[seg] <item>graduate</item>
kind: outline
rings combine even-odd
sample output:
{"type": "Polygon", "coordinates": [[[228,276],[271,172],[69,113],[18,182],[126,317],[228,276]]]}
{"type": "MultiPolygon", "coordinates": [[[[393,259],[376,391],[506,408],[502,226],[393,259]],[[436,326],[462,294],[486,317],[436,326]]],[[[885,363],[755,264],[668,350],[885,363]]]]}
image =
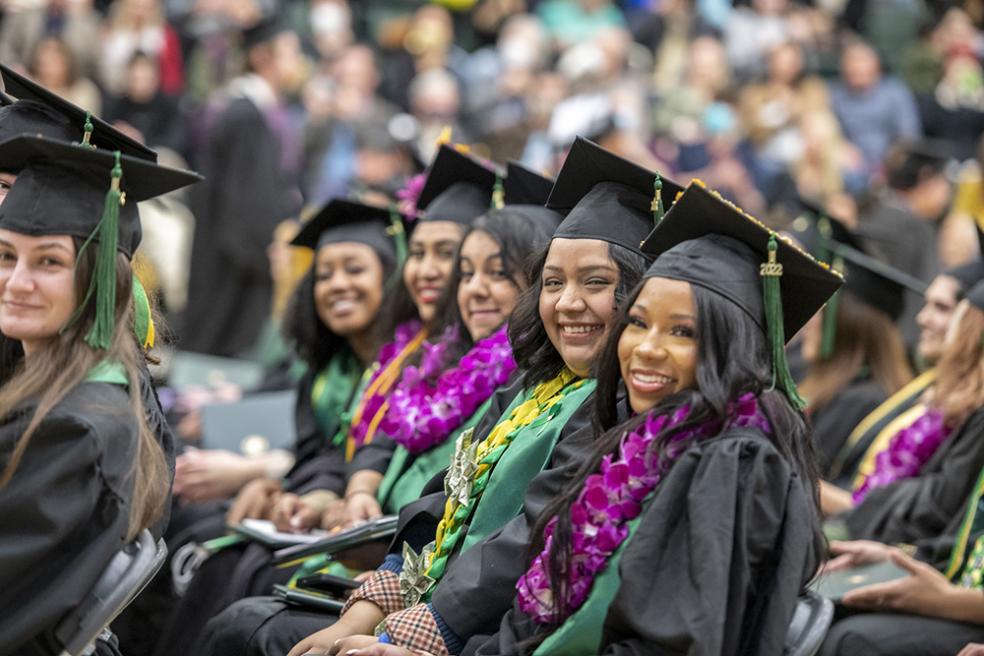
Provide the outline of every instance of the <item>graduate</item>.
{"type": "Polygon", "coordinates": [[[841,448],[827,473],[827,478],[833,485],[848,490],[853,484],[858,467],[868,451],[878,452],[893,434],[892,427],[894,421],[917,404],[925,391],[935,380],[937,373],[934,366],[942,355],[946,334],[957,305],[978,281],[984,280],[984,263],[978,260],[946,270],[937,276],[928,287],[924,296],[924,305],[916,317],[920,332],[916,354],[927,369],[893,395],[856,425],[841,448]]]}
{"type": "Polygon", "coordinates": [[[798,388],[808,403],[806,414],[810,423],[822,477],[827,477],[834,460],[854,427],[880,404],[910,381],[912,377],[901,332],[896,325],[904,307],[907,290],[924,293],[924,284],[863,252],[861,240],[838,221],[818,215],[808,230],[794,236],[818,258],[844,274],[845,284],[823,311],[808,322],[801,333],[801,353],[808,364],[806,375],[798,388]]]}
{"type": "Polygon", "coordinates": [[[21,343],[24,359],[0,390],[0,509],[7,529],[0,540],[0,617],[0,652],[14,654],[56,654],[62,650],[52,630],[63,615],[78,604],[122,545],[159,520],[167,503],[169,481],[166,459],[147,418],[148,410],[141,385],[143,353],[133,334],[145,333],[150,322],[147,307],[132,302],[133,275],[129,262],[142,236],[135,203],[198,181],[197,175],[87,146],[23,135],[0,143],[0,169],[19,171],[0,209],[0,333],[21,343]]]}
{"type": "Polygon", "coordinates": [[[780,654],[798,594],[814,573],[822,555],[815,473],[810,454],[809,435],[783,352],[785,336],[794,334],[840,286],[840,278],[702,185],[693,182],[643,246],[659,256],[627,302],[605,350],[599,371],[599,409],[615,407],[617,386],[625,384],[633,417],[602,436],[574,480],[544,513],[533,532],[532,559],[516,586],[516,602],[497,634],[476,650],[480,654],[650,654],[655,653],[780,654]]]}
{"type": "Polygon", "coordinates": [[[947,332],[933,382],[910,409],[899,415],[880,433],[879,442],[868,449],[849,490],[823,485],[824,510],[836,524],[844,523],[849,538],[909,543],[939,535],[957,513],[973,487],[976,475],[984,465],[984,398],[981,367],[984,358],[984,312],[966,299],[960,303],[947,332]]]}
{"type": "MultiPolygon", "coordinates": [[[[569,213],[534,266],[536,284],[524,295],[510,321],[510,334],[517,363],[524,376],[496,396],[516,396],[511,403],[480,420],[468,452],[457,454],[446,478],[453,492],[445,496],[440,477],[428,486],[436,492],[403,509],[399,531],[388,560],[352,597],[337,624],[296,644],[290,654],[329,648],[341,637],[371,633],[380,620],[394,640],[420,639],[414,645],[441,653],[443,610],[424,602],[438,598],[445,575],[452,572],[460,555],[486,549],[483,543],[523,510],[526,485],[543,470],[568,467],[568,458],[557,464],[553,454],[567,451],[568,441],[591,422],[594,362],[614,317],[616,307],[643,273],[646,261],[638,246],[678,192],[677,185],[616,156],[581,138],[575,141],[546,206],[569,213]],[[472,471],[468,462],[494,463],[494,467],[472,471]]],[[[261,600],[237,603],[212,622],[213,639],[208,653],[280,653],[307,633],[332,622],[329,617],[281,610],[261,600]],[[246,625],[254,628],[243,636],[246,625]]],[[[516,580],[518,559],[513,562],[490,561],[488,569],[505,568],[506,586],[488,588],[489,597],[466,608],[454,608],[464,622],[499,618],[509,605],[509,585],[516,580]],[[483,617],[465,619],[472,612],[483,617]]]]}

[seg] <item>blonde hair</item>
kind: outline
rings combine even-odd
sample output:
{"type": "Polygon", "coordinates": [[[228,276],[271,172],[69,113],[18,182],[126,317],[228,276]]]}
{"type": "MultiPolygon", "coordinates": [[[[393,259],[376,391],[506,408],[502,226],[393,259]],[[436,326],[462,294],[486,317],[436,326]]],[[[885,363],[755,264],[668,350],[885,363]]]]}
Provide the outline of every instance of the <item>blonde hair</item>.
{"type": "Polygon", "coordinates": [[[973,412],[984,405],[984,312],[966,301],[962,301],[963,311],[959,310],[944,346],[943,352],[936,366],[938,374],[935,384],[927,393],[927,401],[942,411],[946,425],[953,427],[959,426],[973,412]]]}
{"type": "MultiPolygon", "coordinates": [[[[83,340],[95,316],[95,297],[89,300],[79,318],[18,366],[12,378],[0,388],[0,417],[9,417],[25,402],[36,402],[36,408],[0,474],[0,489],[6,486],[15,474],[32,438],[46,417],[75,387],[83,382],[90,371],[102,361],[118,362],[124,367],[129,384],[128,393],[131,409],[137,423],[137,455],[133,475],[134,484],[130,506],[128,539],[133,539],[141,530],[150,526],[162,515],[169,491],[169,475],[163,451],[148,424],[141,389],[139,362],[143,355],[133,335],[132,276],[130,261],[122,254],[118,254],[116,264],[117,277],[115,327],[112,344],[108,351],[95,350],[83,340]]],[[[75,276],[76,298],[84,299],[95,264],[95,247],[84,250],[76,266],[75,276]]]]}

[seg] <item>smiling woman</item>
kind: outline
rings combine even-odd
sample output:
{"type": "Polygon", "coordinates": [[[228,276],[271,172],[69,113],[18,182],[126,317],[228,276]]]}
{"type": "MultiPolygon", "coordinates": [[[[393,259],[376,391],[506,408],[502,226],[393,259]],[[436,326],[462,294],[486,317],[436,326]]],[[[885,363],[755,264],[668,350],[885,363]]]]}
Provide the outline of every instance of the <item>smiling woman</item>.
{"type": "Polygon", "coordinates": [[[141,381],[142,349],[132,335],[141,318],[135,315],[130,259],[141,237],[136,202],[194,182],[194,175],[157,166],[149,162],[43,138],[21,137],[0,143],[0,169],[19,172],[0,208],[0,333],[21,343],[25,355],[0,390],[0,511],[6,527],[0,539],[0,650],[4,653],[50,653],[62,650],[50,632],[56,622],[86,593],[120,546],[160,518],[167,497],[168,475],[164,455],[148,423],[141,381]],[[126,192],[133,202],[123,206],[122,193],[126,192]]]}

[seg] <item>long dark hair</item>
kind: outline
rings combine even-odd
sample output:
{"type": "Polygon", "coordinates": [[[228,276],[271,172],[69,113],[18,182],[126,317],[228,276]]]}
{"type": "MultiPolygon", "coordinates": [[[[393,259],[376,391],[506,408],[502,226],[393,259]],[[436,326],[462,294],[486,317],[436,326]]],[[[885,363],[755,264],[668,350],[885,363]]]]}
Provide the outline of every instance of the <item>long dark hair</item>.
{"type": "MultiPolygon", "coordinates": [[[[313,371],[319,371],[325,366],[333,355],[350,348],[347,339],[331,330],[318,316],[314,294],[316,266],[313,262],[311,267],[298,283],[289,300],[281,330],[288,343],[292,344],[298,356],[308,364],[313,371]]],[[[384,281],[393,281],[396,265],[393,255],[373,249],[382,266],[384,281]]],[[[377,348],[381,337],[374,329],[373,333],[377,338],[377,348]]],[[[401,280],[398,287],[404,287],[401,280]]],[[[384,299],[389,297],[384,292],[384,299]]]]}
{"type": "MultiPolygon", "coordinates": [[[[549,251],[549,244],[531,261],[528,278],[533,284],[522,294],[510,319],[509,336],[515,359],[520,370],[524,371],[523,383],[526,388],[555,378],[566,365],[549,339],[539,313],[539,299],[542,288],[542,274],[549,251]]],[[[615,291],[615,303],[617,308],[644,275],[647,265],[646,258],[622,246],[609,242],[608,247],[609,257],[619,270],[619,278],[615,291]]]]}
{"type": "MultiPolygon", "coordinates": [[[[613,426],[621,374],[617,354],[618,342],[628,322],[628,310],[639,295],[644,282],[638,285],[622,308],[599,362],[596,400],[599,424],[612,427],[599,438],[593,451],[568,486],[545,508],[532,533],[531,559],[544,548],[543,533],[548,522],[557,516],[550,556],[550,577],[552,596],[556,604],[567,600],[567,564],[571,562],[572,551],[570,510],[588,476],[597,471],[604,456],[615,452],[623,435],[641,425],[649,414],[666,414],[688,404],[691,412],[679,429],[698,426],[710,420],[727,417],[728,405],[747,392],[756,394],[773,430],[769,439],[809,487],[816,504],[816,526],[820,527],[818,475],[806,424],[802,414],[796,411],[781,392],[771,390],[771,361],[764,333],[750,318],[735,305],[696,285],[691,285],[697,311],[698,357],[696,371],[696,388],[679,392],[666,398],[648,413],[641,414],[618,426],[613,426]]],[[[817,529],[814,539],[818,554],[823,552],[824,538],[817,529]]],[[[668,435],[664,431],[654,442],[656,450],[663,448],[668,435]]],[[[567,617],[569,608],[558,608],[560,617],[567,617]]]]}

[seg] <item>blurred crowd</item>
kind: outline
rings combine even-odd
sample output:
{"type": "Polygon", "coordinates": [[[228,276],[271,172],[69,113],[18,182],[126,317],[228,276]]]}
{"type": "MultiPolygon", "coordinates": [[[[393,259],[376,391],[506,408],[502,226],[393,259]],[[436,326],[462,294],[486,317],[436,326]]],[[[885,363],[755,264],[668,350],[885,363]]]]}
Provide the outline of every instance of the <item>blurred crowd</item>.
{"type": "Polygon", "coordinates": [[[455,142],[472,144],[473,152],[500,162],[512,158],[545,173],[555,172],[574,134],[588,137],[615,152],[680,179],[701,178],[754,214],[779,224],[795,216],[805,200],[863,233],[904,229],[909,243],[896,244],[892,259],[928,282],[940,267],[956,265],[978,255],[973,220],[984,213],[978,146],[984,126],[984,2],[929,0],[752,0],[733,4],[728,0],[382,0],[1,0],[0,5],[0,60],[164,153],[165,161],[188,164],[210,177],[199,197],[158,200],[144,222],[148,237],[143,263],[185,348],[228,356],[246,354],[262,339],[263,325],[290,285],[293,268],[278,246],[292,231],[277,224],[335,196],[391,197],[432,158],[438,138],[450,125],[455,142]],[[224,323],[198,287],[216,273],[198,261],[229,258],[222,271],[240,270],[237,305],[224,323]],[[246,95],[262,106],[269,134],[229,128],[232,99],[246,95]],[[222,213],[248,211],[248,193],[279,196],[257,228],[241,232],[222,213]],[[219,172],[236,165],[235,182],[224,182],[219,172]],[[262,32],[272,20],[285,29],[262,32]]]}

